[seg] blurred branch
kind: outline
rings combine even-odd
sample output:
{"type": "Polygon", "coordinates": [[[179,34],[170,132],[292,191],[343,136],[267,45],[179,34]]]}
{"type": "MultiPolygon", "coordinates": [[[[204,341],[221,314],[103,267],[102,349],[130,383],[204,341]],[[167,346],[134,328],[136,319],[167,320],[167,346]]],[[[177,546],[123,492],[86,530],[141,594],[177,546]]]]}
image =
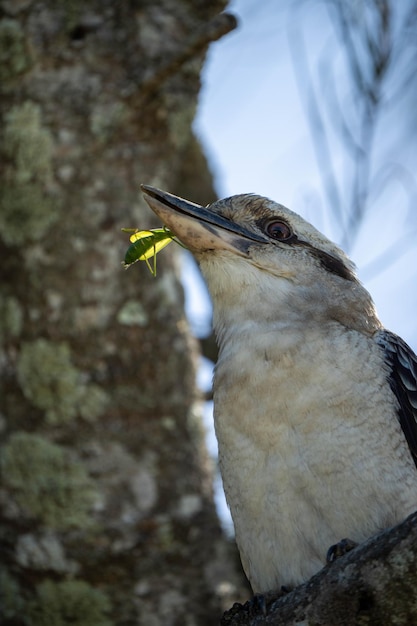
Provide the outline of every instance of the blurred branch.
{"type": "Polygon", "coordinates": [[[357,104],[359,122],[358,147],[354,156],[354,172],[352,182],[352,193],[347,221],[343,234],[342,246],[349,248],[358,232],[367,208],[373,142],[382,98],[382,84],[390,63],[392,50],[391,37],[391,13],[388,0],[375,0],[366,4],[372,14],[367,18],[365,9],[365,19],[360,20],[357,14],[357,7],[338,0],[329,0],[327,6],[332,9],[329,13],[344,45],[348,66],[352,79],[352,86],[358,95],[357,104]],[[371,29],[370,21],[373,25],[373,33],[371,29]]]}
{"type": "MultiPolygon", "coordinates": [[[[302,102],[305,107],[320,175],[328,208],[340,230],[341,246],[349,250],[355,240],[370,206],[370,197],[373,191],[372,172],[375,137],[380,116],[388,103],[386,82],[394,63],[401,64],[406,55],[410,56],[409,70],[415,79],[415,60],[417,48],[414,28],[417,23],[417,2],[413,1],[399,22],[398,6],[395,12],[392,0],[370,0],[365,3],[350,3],[343,0],[323,0],[333,29],[341,46],[350,92],[342,94],[336,87],[341,84],[345,85],[346,81],[338,81],[334,67],[336,58],[328,44],[319,60],[317,79],[313,75],[308,62],[308,55],[300,25],[302,21],[293,11],[301,9],[302,1],[293,5],[289,25],[289,43],[295,75],[302,102]],[[335,133],[347,156],[351,159],[352,171],[347,184],[339,179],[334,165],[331,133],[335,133]]],[[[397,102],[400,96],[397,89],[395,95],[397,102]]]]}
{"type": "Polygon", "coordinates": [[[298,20],[290,20],[289,46],[295,72],[295,76],[300,94],[307,97],[301,97],[301,101],[306,110],[306,114],[310,121],[310,130],[313,140],[313,147],[315,151],[320,173],[329,204],[337,215],[340,224],[344,223],[337,179],[332,164],[332,157],[324,122],[322,117],[308,63],[303,36],[297,26],[298,20]],[[308,87],[308,93],[304,93],[306,83],[308,87]]]}
{"type": "Polygon", "coordinates": [[[336,77],[334,76],[333,67],[328,65],[328,60],[329,50],[326,48],[321,57],[318,64],[320,78],[323,82],[324,92],[329,103],[329,107],[334,114],[330,119],[333,127],[341,136],[346,147],[354,157],[360,149],[360,146],[353,133],[346,116],[345,109],[341,102],[335,86],[336,84],[336,77]]]}
{"type": "MultiPolygon", "coordinates": [[[[413,217],[417,200],[417,182],[415,177],[407,170],[396,163],[388,164],[381,168],[372,185],[373,189],[377,190],[377,195],[382,195],[388,186],[396,182],[404,192],[406,202],[408,202],[408,209],[406,219],[406,223],[413,224],[413,217]]],[[[366,265],[362,269],[361,275],[364,280],[369,280],[394,263],[407,253],[411,245],[415,243],[417,236],[417,225],[414,220],[414,227],[409,228],[399,237],[395,228],[392,244],[379,255],[366,265]]]]}

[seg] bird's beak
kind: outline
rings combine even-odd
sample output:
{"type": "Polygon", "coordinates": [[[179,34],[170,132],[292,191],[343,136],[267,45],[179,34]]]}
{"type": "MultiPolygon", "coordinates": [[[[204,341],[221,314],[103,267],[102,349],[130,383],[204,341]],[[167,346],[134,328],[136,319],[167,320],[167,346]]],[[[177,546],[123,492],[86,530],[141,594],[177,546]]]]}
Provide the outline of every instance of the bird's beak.
{"type": "Polygon", "coordinates": [[[140,185],[146,201],[150,207],[167,227],[172,231],[185,246],[194,252],[202,252],[207,250],[226,249],[246,255],[250,246],[256,243],[266,243],[268,240],[260,234],[255,233],[210,210],[210,206],[205,207],[183,199],[170,193],[145,185],[140,185]]]}

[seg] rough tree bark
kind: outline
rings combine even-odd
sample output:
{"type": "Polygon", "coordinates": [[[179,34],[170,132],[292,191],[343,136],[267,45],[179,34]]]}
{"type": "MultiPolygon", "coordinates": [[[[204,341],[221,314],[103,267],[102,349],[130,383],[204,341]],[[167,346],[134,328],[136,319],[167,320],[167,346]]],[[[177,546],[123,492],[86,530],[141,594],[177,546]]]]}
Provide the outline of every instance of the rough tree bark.
{"type": "Polygon", "coordinates": [[[210,202],[214,196],[205,161],[191,131],[204,52],[209,42],[234,27],[230,18],[208,23],[224,6],[224,2],[82,0],[2,0],[0,12],[1,165],[0,222],[1,275],[0,312],[1,350],[1,568],[1,624],[38,626],[136,624],[213,624],[224,608],[223,583],[234,584],[235,575],[213,506],[211,480],[196,403],[195,374],[196,349],[185,321],[175,245],[161,256],[157,281],[140,264],[124,273],[121,263],[128,242],[120,228],[157,225],[138,192],[140,181],[186,195],[198,187],[198,202],[210,202]]]}

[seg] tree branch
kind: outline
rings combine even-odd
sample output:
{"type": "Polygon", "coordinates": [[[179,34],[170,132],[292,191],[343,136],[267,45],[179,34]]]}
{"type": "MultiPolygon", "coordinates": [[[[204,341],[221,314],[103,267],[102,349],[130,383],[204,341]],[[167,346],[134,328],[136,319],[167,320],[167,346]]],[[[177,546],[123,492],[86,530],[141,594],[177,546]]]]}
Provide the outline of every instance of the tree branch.
{"type": "Polygon", "coordinates": [[[311,623],[317,626],[356,626],[360,624],[389,626],[394,624],[398,626],[417,623],[417,511],[399,525],[371,538],[344,556],[324,568],[307,582],[281,597],[270,593],[266,599],[267,606],[264,614],[260,607],[256,612],[253,602],[234,606],[222,619],[221,626],[234,626],[241,625],[256,626],[267,625],[292,626],[311,623]]]}
{"type": "Polygon", "coordinates": [[[237,27],[237,20],[234,15],[224,12],[218,15],[190,36],[189,40],[186,41],[182,49],[175,55],[156,69],[151,77],[146,80],[141,86],[142,96],[148,96],[154,92],[162,84],[169,78],[180,70],[184,64],[204,52],[210,43],[216,41],[237,27]]]}

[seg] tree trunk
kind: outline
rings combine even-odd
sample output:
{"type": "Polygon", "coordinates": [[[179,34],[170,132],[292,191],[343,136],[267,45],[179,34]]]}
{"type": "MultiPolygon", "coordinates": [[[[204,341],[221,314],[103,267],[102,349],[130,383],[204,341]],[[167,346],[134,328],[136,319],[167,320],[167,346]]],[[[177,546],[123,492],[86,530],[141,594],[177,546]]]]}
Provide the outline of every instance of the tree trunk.
{"type": "Polygon", "coordinates": [[[121,263],[129,242],[121,227],[147,228],[158,225],[138,192],[141,181],[185,195],[197,187],[200,204],[215,199],[205,161],[191,132],[203,56],[208,43],[234,26],[226,15],[207,24],[225,4],[224,0],[209,3],[88,0],[82,2],[3,0],[0,25],[1,153],[0,236],[2,284],[0,297],[1,369],[2,484],[0,489],[2,560],[0,577],[2,624],[38,626],[136,624],[213,624],[225,606],[220,591],[235,581],[234,568],[213,507],[211,476],[202,433],[195,382],[196,348],[184,317],[176,246],[170,246],[158,260],[158,277],[155,281],[141,262],[125,273],[121,263]]]}

